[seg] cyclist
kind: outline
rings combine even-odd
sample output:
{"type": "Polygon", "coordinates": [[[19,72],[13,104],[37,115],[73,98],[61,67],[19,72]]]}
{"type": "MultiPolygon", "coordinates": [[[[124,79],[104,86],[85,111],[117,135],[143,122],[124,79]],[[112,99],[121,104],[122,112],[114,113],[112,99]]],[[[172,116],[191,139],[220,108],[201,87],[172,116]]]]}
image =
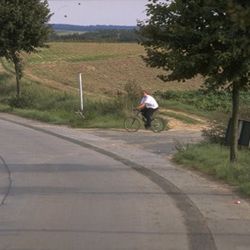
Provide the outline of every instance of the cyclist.
{"type": "Polygon", "coordinates": [[[151,123],[153,114],[159,107],[159,106],[157,102],[153,96],[149,95],[147,91],[145,90],[142,91],[143,96],[141,100],[139,105],[136,108],[138,111],[139,109],[142,114],[144,118],[145,116],[146,121],[145,122],[145,128],[148,129],[151,127],[151,123]]]}

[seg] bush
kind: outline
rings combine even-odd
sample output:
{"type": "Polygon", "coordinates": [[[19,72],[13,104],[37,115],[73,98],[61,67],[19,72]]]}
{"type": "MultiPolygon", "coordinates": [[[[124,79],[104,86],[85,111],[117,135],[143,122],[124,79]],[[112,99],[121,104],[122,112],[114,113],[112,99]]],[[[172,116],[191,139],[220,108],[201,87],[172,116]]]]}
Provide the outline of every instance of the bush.
{"type": "Polygon", "coordinates": [[[0,90],[1,96],[10,95],[10,93],[14,92],[15,88],[15,85],[11,83],[10,82],[11,76],[5,73],[0,75],[0,90]]]}
{"type": "Polygon", "coordinates": [[[11,96],[8,101],[8,104],[13,108],[27,108],[32,106],[34,102],[34,96],[30,95],[32,94],[28,92],[23,92],[21,96],[11,96]]]}
{"type": "Polygon", "coordinates": [[[215,121],[210,122],[210,123],[208,128],[202,130],[202,135],[208,142],[222,144],[225,142],[225,136],[226,128],[225,124],[219,123],[215,121]]]}
{"type": "MultiPolygon", "coordinates": [[[[231,97],[230,93],[222,91],[215,92],[207,92],[202,90],[188,91],[172,91],[170,90],[165,92],[157,91],[156,90],[155,95],[158,96],[163,99],[168,100],[176,101],[185,104],[191,105],[198,109],[198,110],[207,111],[222,111],[223,113],[227,113],[231,111],[231,97]]],[[[241,102],[243,106],[247,106],[249,111],[250,99],[250,97],[249,92],[242,92],[240,96],[241,102]]]]}
{"type": "Polygon", "coordinates": [[[126,93],[126,97],[127,103],[128,101],[130,105],[137,105],[138,103],[138,99],[139,101],[142,95],[142,87],[134,80],[130,80],[132,81],[129,81],[125,84],[124,89],[126,93]]]}

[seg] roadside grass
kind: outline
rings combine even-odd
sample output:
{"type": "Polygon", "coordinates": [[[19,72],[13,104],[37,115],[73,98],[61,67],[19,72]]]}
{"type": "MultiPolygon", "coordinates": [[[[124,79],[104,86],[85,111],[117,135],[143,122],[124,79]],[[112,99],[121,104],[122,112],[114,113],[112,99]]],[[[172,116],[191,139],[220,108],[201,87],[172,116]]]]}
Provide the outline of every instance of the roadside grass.
{"type": "MultiPolygon", "coordinates": [[[[46,108],[48,104],[37,107],[12,108],[6,104],[0,104],[0,111],[7,112],[18,115],[23,117],[41,121],[53,124],[62,125],[67,125],[72,127],[85,128],[119,128],[123,127],[124,116],[122,112],[118,113],[111,111],[107,113],[100,102],[100,108],[98,113],[94,112],[96,104],[89,102],[87,107],[85,107],[87,110],[83,118],[79,113],[79,109],[71,107],[70,102],[63,104],[64,108],[58,108],[59,102],[52,107],[46,108]]],[[[110,109],[113,105],[110,102],[110,107],[110,109]]]]}
{"type": "Polygon", "coordinates": [[[12,109],[8,106],[10,105],[7,105],[0,103],[0,112],[11,112],[12,109]]]}
{"type": "Polygon", "coordinates": [[[196,115],[204,118],[208,117],[208,118],[213,116],[212,112],[211,112],[200,110],[193,106],[189,104],[183,103],[179,101],[175,100],[167,100],[160,97],[157,98],[160,106],[169,109],[179,111],[184,111],[188,113],[196,115]]]}
{"type": "Polygon", "coordinates": [[[84,127],[85,128],[123,128],[123,122],[124,118],[121,113],[121,115],[109,114],[105,114],[107,115],[97,116],[93,117],[91,120],[87,118],[85,121],[83,118],[82,123],[84,127]]]}
{"type": "MultiPolygon", "coordinates": [[[[135,92],[138,92],[138,87],[134,81],[129,83],[129,90],[123,90],[122,93],[113,94],[108,98],[104,98],[100,95],[101,98],[97,98],[98,95],[85,95],[84,100],[85,119],[80,118],[76,114],[80,107],[79,95],[77,91],[73,92],[59,90],[49,88],[35,81],[31,80],[26,77],[21,81],[21,97],[17,100],[15,93],[15,80],[10,67],[10,71],[1,74],[0,81],[0,99],[1,103],[0,110],[10,110],[14,113],[27,117],[57,124],[66,124],[71,126],[107,128],[119,128],[123,127],[123,121],[126,115],[132,109],[133,105],[129,99],[132,95],[134,101],[138,103],[138,97],[133,96],[135,92]],[[126,91],[129,91],[126,96],[126,91]]],[[[212,96],[207,97],[198,91],[174,91],[168,91],[156,95],[161,106],[174,111],[159,111],[164,115],[174,118],[181,121],[186,124],[191,124],[195,125],[201,122],[187,114],[194,114],[208,118],[214,117],[216,113],[221,120],[224,115],[226,123],[228,115],[227,112],[222,112],[216,94],[215,97],[216,101],[214,101],[212,96]],[[204,105],[198,109],[196,101],[190,103],[191,96],[195,96],[197,102],[201,100],[204,105]],[[184,111],[187,115],[176,112],[173,110],[184,111]],[[206,103],[209,103],[209,109],[206,111],[206,103]]],[[[245,107],[250,107],[249,95],[245,95],[243,99],[245,107]]],[[[228,97],[227,102],[221,97],[225,107],[230,101],[228,97]]],[[[245,108],[244,110],[249,114],[249,109],[245,108]]]]}
{"type": "Polygon", "coordinates": [[[11,113],[18,115],[23,117],[32,119],[53,124],[63,124],[68,125],[69,123],[69,114],[64,114],[61,112],[55,111],[49,110],[51,111],[45,111],[30,109],[21,109],[15,108],[17,109],[13,109],[11,113]]]}
{"type": "Polygon", "coordinates": [[[207,143],[203,142],[203,143],[192,145],[186,145],[183,149],[183,147],[173,156],[173,161],[185,167],[198,170],[209,175],[213,176],[217,179],[222,180],[231,185],[237,188],[241,193],[245,195],[250,196],[250,149],[245,149],[239,150],[239,158],[237,164],[231,164],[229,161],[229,151],[228,147],[222,145],[207,143]]]}
{"type": "MultiPolygon", "coordinates": [[[[154,94],[160,99],[160,105],[164,107],[178,111],[184,110],[189,113],[213,120],[217,120],[226,122],[231,114],[231,97],[230,93],[224,92],[213,92],[207,93],[203,91],[196,89],[198,90],[191,90],[175,91],[171,90],[163,91],[158,91],[154,94]]],[[[240,119],[250,119],[250,92],[242,92],[240,95],[240,119]]]]}
{"type": "Polygon", "coordinates": [[[12,113],[24,117],[54,124],[62,124],[74,127],[91,128],[122,128],[125,115],[123,108],[123,100],[118,98],[105,99],[105,101],[101,98],[84,97],[84,118],[78,115],[80,108],[80,100],[79,95],[48,88],[35,82],[25,79],[22,80],[21,85],[21,90],[22,90],[20,98],[16,98],[16,92],[13,76],[8,73],[0,78],[0,104],[0,111],[12,113]]]}

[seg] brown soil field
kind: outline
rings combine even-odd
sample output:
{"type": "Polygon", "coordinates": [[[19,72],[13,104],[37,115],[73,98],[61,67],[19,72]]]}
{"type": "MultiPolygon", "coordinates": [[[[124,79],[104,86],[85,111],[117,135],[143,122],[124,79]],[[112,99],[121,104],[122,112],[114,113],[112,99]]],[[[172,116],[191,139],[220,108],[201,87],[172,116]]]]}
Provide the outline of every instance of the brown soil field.
{"type": "Polygon", "coordinates": [[[73,43],[57,43],[50,43],[48,49],[43,49],[38,53],[30,55],[25,55],[25,75],[30,78],[42,84],[55,88],[65,90],[78,90],[78,83],[79,73],[82,73],[83,82],[85,91],[90,94],[112,96],[124,90],[124,85],[129,82],[132,81],[151,92],[158,90],[179,90],[198,89],[202,81],[201,76],[184,82],[163,82],[156,76],[165,73],[161,70],[147,67],[141,57],[146,54],[143,47],[134,43],[81,43],[77,42],[73,43]]]}

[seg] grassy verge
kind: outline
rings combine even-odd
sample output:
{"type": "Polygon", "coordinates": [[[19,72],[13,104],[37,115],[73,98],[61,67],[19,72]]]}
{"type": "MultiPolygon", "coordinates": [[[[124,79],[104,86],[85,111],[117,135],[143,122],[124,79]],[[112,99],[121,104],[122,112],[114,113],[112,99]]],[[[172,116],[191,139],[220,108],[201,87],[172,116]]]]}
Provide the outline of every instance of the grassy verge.
{"type": "Polygon", "coordinates": [[[84,110],[85,111],[84,118],[77,113],[80,108],[80,102],[78,93],[74,94],[53,89],[51,89],[36,83],[36,82],[25,79],[22,80],[21,87],[21,98],[16,98],[15,80],[12,74],[8,73],[3,73],[0,78],[0,111],[12,113],[24,117],[38,120],[54,124],[63,124],[74,127],[91,128],[117,128],[122,126],[125,114],[122,107],[123,106],[122,102],[119,102],[117,98],[108,99],[105,101],[96,99],[98,98],[85,97],[84,110]]]}
{"type": "MultiPolygon", "coordinates": [[[[190,113],[206,117],[210,119],[220,120],[227,120],[231,113],[231,97],[230,93],[226,92],[211,92],[207,93],[203,91],[199,90],[185,91],[172,91],[171,90],[163,92],[158,91],[154,94],[159,98],[161,106],[175,110],[185,110],[190,113]]],[[[250,104],[250,92],[242,92],[240,95],[240,115],[241,119],[250,119],[250,114],[249,110],[250,104]]]]}
{"type": "Polygon", "coordinates": [[[202,172],[211,175],[220,180],[222,180],[231,185],[233,185],[238,188],[241,193],[246,195],[250,197],[250,150],[248,149],[239,150],[239,158],[237,164],[232,165],[229,161],[229,151],[227,147],[216,144],[200,143],[202,144],[191,145],[187,145],[183,150],[183,148],[175,155],[173,159],[176,163],[181,164],[186,167],[197,169],[202,172]]]}
{"type": "Polygon", "coordinates": [[[123,125],[124,116],[122,112],[120,113],[104,113],[102,114],[92,113],[95,108],[96,103],[90,103],[89,101],[87,111],[83,117],[79,114],[77,109],[65,110],[58,109],[54,108],[50,108],[46,110],[41,109],[29,108],[28,107],[24,108],[12,108],[8,105],[0,104],[0,111],[15,114],[22,117],[28,118],[45,122],[53,124],[57,124],[66,125],[73,127],[86,128],[121,128],[123,125]]]}

